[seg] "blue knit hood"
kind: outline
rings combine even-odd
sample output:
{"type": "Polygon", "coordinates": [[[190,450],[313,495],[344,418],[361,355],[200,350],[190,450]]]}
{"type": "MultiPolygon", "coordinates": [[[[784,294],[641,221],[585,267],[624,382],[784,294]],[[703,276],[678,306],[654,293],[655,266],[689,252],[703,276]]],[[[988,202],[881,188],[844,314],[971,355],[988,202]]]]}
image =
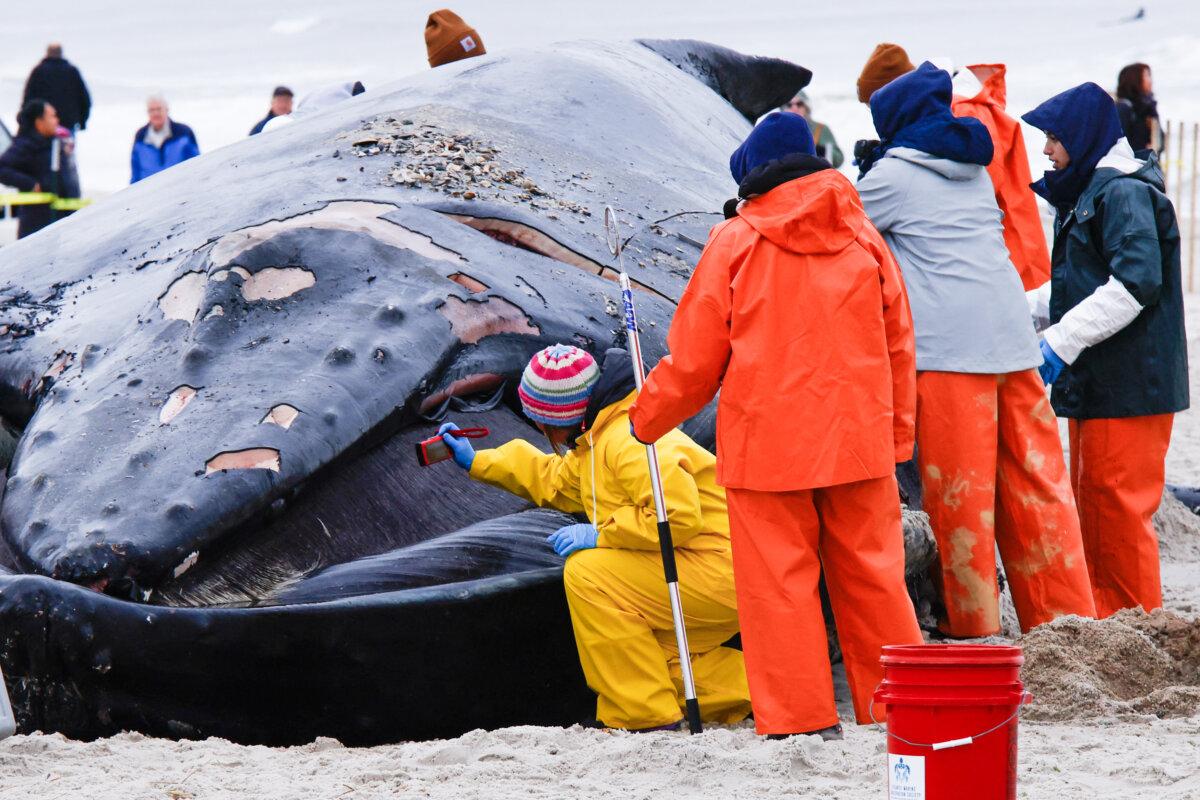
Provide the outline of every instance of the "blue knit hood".
{"type": "Polygon", "coordinates": [[[863,165],[865,172],[876,159],[892,148],[907,147],[938,157],[961,163],[989,165],[993,156],[993,143],[985,126],[975,118],[954,116],[951,111],[952,83],[948,73],[925,61],[916,69],[897,78],[876,91],[870,98],[870,107],[875,127],[881,141],[873,158],[863,165]]]}
{"type": "Polygon", "coordinates": [[[1062,143],[1071,160],[1065,170],[1047,170],[1042,179],[1032,184],[1033,190],[1057,207],[1072,207],[1091,180],[1098,163],[1124,135],[1115,103],[1106,91],[1096,84],[1088,82],[1056,95],[1021,117],[1028,124],[1054,136],[1062,143]]]}
{"type": "Polygon", "coordinates": [[[815,155],[815,148],[811,131],[804,117],[790,112],[775,112],[767,116],[755,126],[747,138],[730,157],[730,172],[739,186],[751,171],[768,163],[794,154],[815,155]]]}

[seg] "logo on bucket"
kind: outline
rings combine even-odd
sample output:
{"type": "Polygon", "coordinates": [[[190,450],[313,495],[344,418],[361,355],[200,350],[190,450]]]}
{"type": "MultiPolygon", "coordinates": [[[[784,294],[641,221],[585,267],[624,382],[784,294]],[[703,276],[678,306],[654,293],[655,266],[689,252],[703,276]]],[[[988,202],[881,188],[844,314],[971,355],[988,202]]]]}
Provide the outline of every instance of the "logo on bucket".
{"type": "Polygon", "coordinates": [[[889,800],[925,800],[926,796],[925,785],[925,758],[921,756],[897,755],[888,753],[888,770],[889,800]]]}

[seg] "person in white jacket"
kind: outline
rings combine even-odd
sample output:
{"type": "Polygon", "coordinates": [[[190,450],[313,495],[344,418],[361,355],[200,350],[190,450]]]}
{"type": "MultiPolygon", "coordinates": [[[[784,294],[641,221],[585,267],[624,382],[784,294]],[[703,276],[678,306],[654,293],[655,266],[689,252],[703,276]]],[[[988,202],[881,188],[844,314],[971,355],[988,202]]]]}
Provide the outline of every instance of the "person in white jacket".
{"type": "Polygon", "coordinates": [[[917,460],[925,490],[924,501],[939,548],[941,586],[946,611],[938,626],[951,637],[978,637],[997,633],[1000,627],[995,549],[998,545],[1023,631],[1063,614],[1094,615],[1079,525],[1055,421],[1036,369],[1042,361],[1018,276],[1005,245],[1000,213],[986,168],[994,153],[990,134],[979,120],[951,115],[951,76],[928,62],[875,91],[869,103],[881,143],[862,165],[867,169],[857,186],[865,208],[899,262],[909,294],[917,346],[917,460]]]}

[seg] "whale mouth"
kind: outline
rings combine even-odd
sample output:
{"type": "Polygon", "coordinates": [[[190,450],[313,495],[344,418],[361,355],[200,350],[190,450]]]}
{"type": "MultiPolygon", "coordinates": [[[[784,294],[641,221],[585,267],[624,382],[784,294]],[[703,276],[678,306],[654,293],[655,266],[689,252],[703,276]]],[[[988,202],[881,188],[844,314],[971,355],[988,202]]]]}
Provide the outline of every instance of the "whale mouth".
{"type": "MultiPolygon", "coordinates": [[[[610,266],[605,266],[570,248],[531,225],[498,217],[474,216],[448,212],[441,212],[447,217],[478,231],[501,243],[552,259],[615,283],[619,281],[619,272],[610,266]]],[[[634,288],[675,303],[668,295],[631,277],[629,282],[634,288]]]]}
{"type": "MultiPolygon", "coordinates": [[[[533,430],[504,401],[506,379],[500,374],[471,374],[451,381],[418,404],[419,412],[395,432],[371,444],[364,443],[324,467],[285,497],[276,499],[264,511],[218,537],[210,546],[188,553],[163,581],[147,592],[116,583],[106,588],[107,593],[165,606],[206,607],[253,607],[281,603],[280,596],[320,572],[368,558],[376,559],[503,516],[515,515],[529,507],[524,501],[503,493],[481,492],[454,464],[442,463],[415,470],[415,444],[437,432],[438,420],[454,409],[458,419],[469,418],[469,425],[489,428],[494,442],[528,436],[533,430]]],[[[367,586],[363,569],[355,569],[356,580],[367,586]]],[[[310,589],[293,595],[313,596],[310,589]]],[[[391,588],[410,588],[403,581],[391,588]]],[[[395,570],[395,564],[378,569],[395,570]]]]}

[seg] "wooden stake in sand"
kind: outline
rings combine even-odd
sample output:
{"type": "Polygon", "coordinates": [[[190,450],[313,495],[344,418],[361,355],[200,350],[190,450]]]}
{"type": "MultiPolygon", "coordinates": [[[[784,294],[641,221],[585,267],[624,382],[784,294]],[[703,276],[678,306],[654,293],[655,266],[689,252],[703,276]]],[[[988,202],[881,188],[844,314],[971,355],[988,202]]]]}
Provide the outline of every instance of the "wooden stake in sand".
{"type": "Polygon", "coordinates": [[[1176,168],[1175,193],[1175,206],[1177,213],[1182,209],[1183,201],[1184,150],[1186,134],[1186,127],[1185,123],[1181,121],[1176,121],[1177,136],[1176,155],[1175,164],[1176,168]]]}
{"type": "Polygon", "coordinates": [[[1192,130],[1191,179],[1190,202],[1189,214],[1187,218],[1188,232],[1188,292],[1192,292],[1194,287],[1196,235],[1197,201],[1197,177],[1200,172],[1200,132],[1200,123],[1193,123],[1192,130]]]}
{"type": "Polygon", "coordinates": [[[1163,173],[1164,185],[1164,192],[1169,195],[1171,183],[1169,174],[1171,163],[1171,144],[1174,138],[1174,128],[1168,119],[1164,125],[1164,136],[1163,151],[1161,155],[1160,165],[1163,173]]]}

